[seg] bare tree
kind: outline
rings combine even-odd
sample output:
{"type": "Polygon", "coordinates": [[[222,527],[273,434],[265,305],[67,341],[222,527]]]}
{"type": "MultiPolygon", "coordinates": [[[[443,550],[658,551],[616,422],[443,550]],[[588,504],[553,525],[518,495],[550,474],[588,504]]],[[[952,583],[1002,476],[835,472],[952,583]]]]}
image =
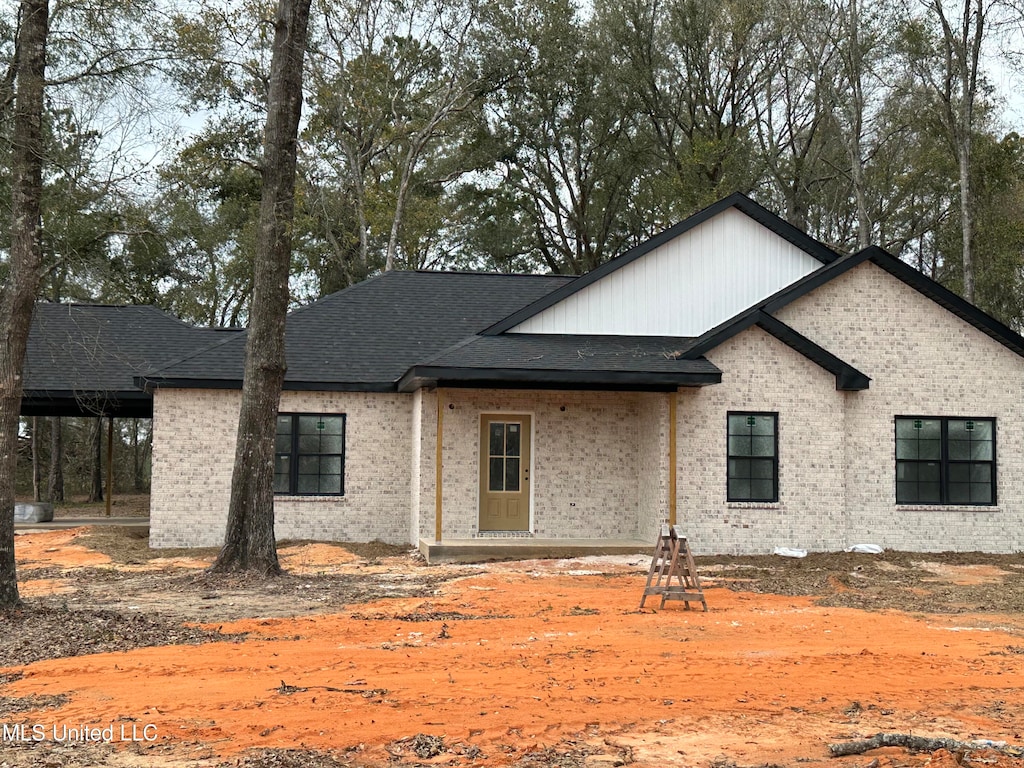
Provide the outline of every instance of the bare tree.
{"type": "Polygon", "coordinates": [[[265,127],[259,231],[254,268],[254,292],[247,340],[244,379],[225,544],[210,570],[217,572],[248,571],[265,575],[280,574],[274,532],[273,481],[276,418],[285,371],[285,326],[288,302],[288,282],[291,253],[291,224],[294,219],[297,136],[302,103],[302,73],[308,26],[310,0],[278,0],[265,127]]]}
{"type": "Polygon", "coordinates": [[[973,157],[973,146],[980,87],[982,80],[980,59],[985,38],[999,22],[994,17],[999,0],[962,0],[954,7],[955,15],[949,12],[943,0],[921,0],[929,21],[938,25],[937,39],[927,52],[930,56],[917,55],[914,62],[917,72],[934,96],[939,120],[946,132],[958,165],[960,214],[962,242],[962,263],[963,297],[972,302],[975,298],[975,278],[973,246],[974,236],[974,207],[971,180],[973,157]]]}
{"type": "Polygon", "coordinates": [[[42,125],[48,28],[48,0],[22,0],[19,10],[20,17],[14,122],[12,141],[12,213],[9,273],[0,298],[0,333],[7,342],[0,348],[0,609],[20,603],[15,566],[13,516],[19,418],[21,405],[23,365],[34,305],[40,284],[42,264],[41,221],[42,174],[44,143],[42,125]]]}
{"type": "Polygon", "coordinates": [[[50,418],[50,462],[48,480],[47,500],[51,502],[63,502],[65,498],[65,490],[63,466],[64,455],[63,432],[63,419],[59,416],[50,418]]]}

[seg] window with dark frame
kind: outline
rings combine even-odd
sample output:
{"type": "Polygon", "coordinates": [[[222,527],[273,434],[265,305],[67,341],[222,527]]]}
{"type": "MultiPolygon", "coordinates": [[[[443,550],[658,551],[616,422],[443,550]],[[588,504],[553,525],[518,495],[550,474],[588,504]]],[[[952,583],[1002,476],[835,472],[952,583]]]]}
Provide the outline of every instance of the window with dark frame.
{"type": "Polygon", "coordinates": [[[730,412],[727,416],[728,423],[727,498],[731,503],[748,501],[769,502],[778,501],[778,414],[759,412],[730,412]]]}
{"type": "Polygon", "coordinates": [[[276,420],[274,494],[279,495],[305,495],[344,496],[345,432],[346,416],[341,414],[280,413],[276,420]]]}
{"type": "Polygon", "coordinates": [[[895,417],[896,461],[896,504],[992,505],[996,503],[996,469],[995,418],[913,417],[895,417]]]}

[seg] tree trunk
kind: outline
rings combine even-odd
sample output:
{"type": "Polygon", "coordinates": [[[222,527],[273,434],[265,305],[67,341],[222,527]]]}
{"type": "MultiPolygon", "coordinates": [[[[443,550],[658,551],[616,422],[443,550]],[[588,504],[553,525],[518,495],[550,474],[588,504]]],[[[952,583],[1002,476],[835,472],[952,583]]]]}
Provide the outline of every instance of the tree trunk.
{"type": "Polygon", "coordinates": [[[33,484],[33,499],[36,503],[42,501],[42,472],[41,451],[39,435],[39,418],[34,415],[31,419],[31,429],[30,433],[31,445],[32,474],[33,484]]]}
{"type": "Polygon", "coordinates": [[[13,517],[19,417],[21,405],[23,365],[34,305],[40,285],[42,268],[41,213],[43,151],[42,122],[45,76],[45,59],[48,28],[48,0],[22,0],[20,7],[20,28],[18,34],[17,89],[12,139],[11,222],[8,278],[0,300],[0,331],[6,343],[0,347],[0,609],[19,605],[15,560],[13,517]]]}
{"type": "Polygon", "coordinates": [[[143,489],[143,479],[145,459],[145,449],[144,442],[140,441],[139,436],[139,419],[136,418],[132,420],[132,436],[131,440],[133,461],[132,468],[132,490],[136,493],[141,493],[143,489]]]}
{"type": "Polygon", "coordinates": [[[48,481],[48,501],[55,503],[65,502],[63,466],[64,455],[63,440],[63,422],[61,417],[51,417],[50,422],[50,461],[48,481]]]}
{"type": "Polygon", "coordinates": [[[90,490],[87,501],[91,503],[103,501],[103,469],[102,450],[103,440],[102,417],[97,417],[91,421],[90,436],[90,460],[91,464],[90,475],[90,490]]]}
{"type": "Polygon", "coordinates": [[[973,209],[971,195],[971,134],[966,130],[961,139],[961,145],[959,149],[960,206],[962,235],[962,244],[963,296],[968,302],[975,303],[975,272],[973,262],[973,209]]]}
{"type": "Polygon", "coordinates": [[[281,572],[276,552],[273,499],[274,451],[277,412],[285,373],[285,324],[288,302],[288,283],[291,254],[291,225],[293,220],[298,126],[302,107],[302,72],[311,0],[278,0],[265,132],[259,229],[254,268],[254,288],[247,342],[243,387],[225,543],[211,569],[215,572],[245,571],[272,576],[281,572]]]}

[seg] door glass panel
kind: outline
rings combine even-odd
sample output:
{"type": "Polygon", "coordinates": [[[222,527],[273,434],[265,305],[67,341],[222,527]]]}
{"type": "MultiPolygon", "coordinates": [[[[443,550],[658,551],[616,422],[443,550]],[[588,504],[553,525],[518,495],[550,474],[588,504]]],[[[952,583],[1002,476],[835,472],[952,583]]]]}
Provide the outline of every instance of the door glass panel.
{"type": "Polygon", "coordinates": [[[489,478],[488,487],[489,491],[495,492],[504,490],[504,459],[501,457],[491,457],[489,460],[489,478]]]}
{"type": "Polygon", "coordinates": [[[516,492],[520,490],[520,458],[508,457],[505,462],[505,491],[516,492]]]}
{"type": "Polygon", "coordinates": [[[516,457],[520,456],[521,433],[519,424],[511,423],[506,425],[506,440],[505,455],[511,457],[516,457]]]}
{"type": "Polygon", "coordinates": [[[490,424],[489,429],[489,454],[492,456],[500,456],[504,455],[504,423],[495,422],[490,424]]]}

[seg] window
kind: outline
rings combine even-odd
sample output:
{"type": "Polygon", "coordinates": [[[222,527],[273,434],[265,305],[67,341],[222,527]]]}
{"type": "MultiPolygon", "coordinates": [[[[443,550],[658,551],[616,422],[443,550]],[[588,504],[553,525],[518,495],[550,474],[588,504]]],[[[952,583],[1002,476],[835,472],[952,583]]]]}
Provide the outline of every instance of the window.
{"type": "Polygon", "coordinates": [[[995,419],[977,419],[922,417],[897,417],[895,421],[896,433],[896,503],[901,504],[949,504],[992,505],[996,499],[995,466],[995,419]]]}
{"type": "Polygon", "coordinates": [[[774,502],[778,500],[778,468],[777,413],[728,413],[728,482],[727,501],[751,501],[774,502]]]}
{"type": "Polygon", "coordinates": [[[344,495],[345,415],[327,415],[288,413],[280,413],[277,418],[275,453],[274,493],[292,495],[344,495]]]}

